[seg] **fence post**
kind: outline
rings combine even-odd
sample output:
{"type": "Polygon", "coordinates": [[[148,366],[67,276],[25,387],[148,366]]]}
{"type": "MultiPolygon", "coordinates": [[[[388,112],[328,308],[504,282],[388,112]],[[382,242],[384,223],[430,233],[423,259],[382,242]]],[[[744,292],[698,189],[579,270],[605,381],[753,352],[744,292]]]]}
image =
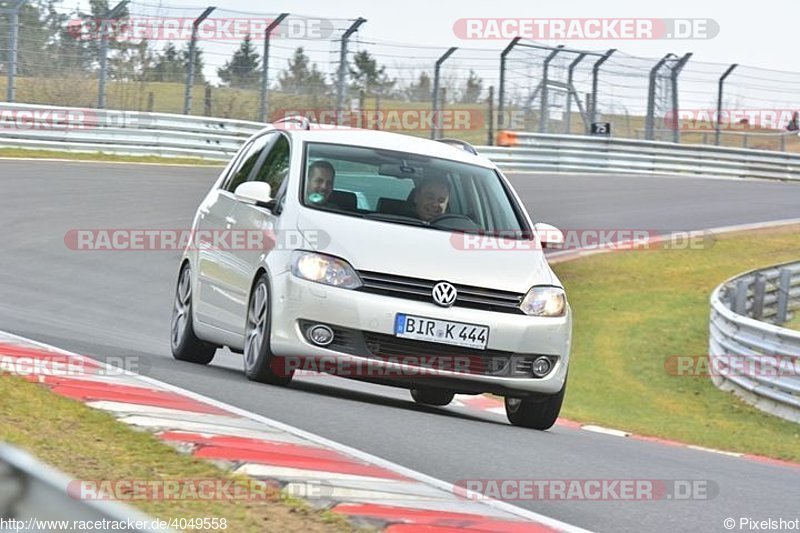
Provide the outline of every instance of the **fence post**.
{"type": "Polygon", "coordinates": [[[26,0],[17,0],[13,7],[8,10],[9,16],[9,45],[7,60],[7,101],[12,104],[15,100],[15,80],[17,68],[18,44],[19,11],[26,0]]]}
{"type": "MultiPolygon", "coordinates": [[[[565,113],[566,115],[564,133],[569,134],[571,133],[571,108],[573,93],[573,86],[574,70],[577,66],[587,55],[587,53],[580,53],[575,60],[571,62],[568,68],[567,89],[567,96],[565,113]]],[[[576,102],[580,107],[580,100],[576,102]]]]}
{"type": "Polygon", "coordinates": [[[101,38],[100,55],[99,59],[100,63],[100,68],[98,90],[98,108],[104,109],[106,102],[106,89],[108,50],[109,26],[112,20],[119,16],[129,2],[129,0],[122,0],[111,10],[107,12],[103,20],[100,21],[101,27],[101,38]]]}
{"type": "Polygon", "coordinates": [[[791,278],[792,272],[788,269],[781,269],[780,272],[779,279],[777,305],[776,324],[782,324],[788,320],[788,312],[789,294],[791,286],[791,278]]]}
{"type": "Polygon", "coordinates": [[[433,121],[431,129],[430,138],[435,140],[441,129],[441,120],[439,115],[440,105],[439,107],[440,81],[440,68],[444,61],[458,49],[457,47],[451,47],[437,60],[435,64],[433,89],[432,96],[433,97],[432,106],[433,121]]]}
{"type": "Polygon", "coordinates": [[[204,96],[204,116],[212,116],[212,88],[210,84],[206,83],[205,87],[204,96]]]}
{"type": "Polygon", "coordinates": [[[592,103],[590,117],[590,124],[597,121],[598,81],[600,66],[610,58],[612,54],[616,52],[616,49],[610,49],[594,63],[592,75],[592,103]]]}
{"type": "Polygon", "coordinates": [[[754,293],[752,309],[752,317],[757,320],[761,320],[763,317],[763,312],[766,283],[766,277],[760,272],[755,274],[754,287],[754,293]]]}
{"type": "Polygon", "coordinates": [[[736,288],[733,311],[740,315],[745,315],[746,311],[747,294],[748,290],[748,284],[747,280],[743,279],[739,279],[736,284],[736,288]]]}
{"type": "Polygon", "coordinates": [[[671,71],[672,97],[672,104],[674,117],[673,126],[673,143],[680,143],[680,126],[678,118],[679,112],[679,103],[678,78],[685,65],[692,56],[692,53],[687,53],[673,66],[671,71]]]}
{"type": "Polygon", "coordinates": [[[489,86],[488,107],[488,116],[487,139],[487,146],[493,146],[494,144],[494,86],[489,86]]]}
{"type": "Polygon", "coordinates": [[[505,119],[504,115],[505,107],[505,84],[506,62],[506,57],[521,39],[520,37],[516,37],[511,40],[509,44],[501,53],[498,100],[498,119],[497,123],[498,129],[502,129],[505,125],[505,119]]]}
{"type": "Polygon", "coordinates": [[[214,11],[215,7],[207,7],[200,16],[193,21],[191,36],[189,47],[189,60],[187,77],[186,82],[183,114],[187,115],[191,114],[192,100],[192,91],[194,83],[194,74],[196,59],[196,47],[198,26],[214,11]]]}
{"type": "MultiPolygon", "coordinates": [[[[676,56],[672,53],[668,53],[660,60],[656,64],[650,71],[649,78],[647,112],[645,119],[645,140],[654,140],[655,103],[655,95],[658,72],[669,59],[670,59],[676,56]]],[[[677,116],[672,118],[677,121],[677,116]]]]}
{"type": "Polygon", "coordinates": [[[289,13],[281,13],[276,19],[271,22],[265,30],[263,53],[263,62],[260,92],[260,106],[259,117],[261,122],[267,122],[268,104],[268,92],[270,45],[271,35],[273,31],[285,18],[289,16],[289,13]]]}
{"type": "Polygon", "coordinates": [[[340,60],[337,83],[337,99],[336,122],[340,125],[343,121],[343,113],[345,93],[345,88],[347,65],[347,47],[350,36],[367,20],[360,16],[342,35],[340,50],[340,60]]]}
{"type": "Polygon", "coordinates": [[[542,91],[541,95],[540,104],[539,129],[540,133],[547,133],[548,128],[547,124],[548,106],[548,86],[549,64],[564,47],[564,45],[558,45],[546,58],[543,63],[542,91]]]}
{"type": "Polygon", "coordinates": [[[719,78],[718,83],[717,113],[715,124],[715,145],[720,146],[720,140],[721,118],[723,102],[723,89],[725,80],[739,64],[731,64],[723,75],[719,78]]]}
{"type": "Polygon", "coordinates": [[[382,129],[380,118],[381,114],[381,103],[382,93],[383,89],[382,88],[377,91],[375,102],[375,113],[374,113],[376,125],[375,129],[380,130],[382,129]]]}

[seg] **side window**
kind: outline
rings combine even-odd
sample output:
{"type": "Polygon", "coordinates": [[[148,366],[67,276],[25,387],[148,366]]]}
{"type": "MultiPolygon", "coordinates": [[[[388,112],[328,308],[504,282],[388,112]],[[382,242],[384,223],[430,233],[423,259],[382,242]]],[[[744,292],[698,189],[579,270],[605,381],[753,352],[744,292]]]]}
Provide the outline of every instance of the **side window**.
{"type": "Polygon", "coordinates": [[[247,180],[248,177],[253,170],[263,151],[268,144],[274,139],[275,133],[267,133],[255,139],[247,151],[241,156],[240,160],[237,164],[238,168],[234,171],[225,186],[225,189],[230,192],[234,192],[236,187],[247,180]]]}
{"type": "Polygon", "coordinates": [[[253,141],[247,141],[239,151],[235,154],[230,166],[226,168],[225,177],[220,187],[226,189],[228,184],[231,180],[231,176],[235,174],[241,165],[244,156],[249,150],[252,145],[253,141]]]}
{"type": "Polygon", "coordinates": [[[268,183],[271,187],[272,195],[276,196],[289,173],[290,151],[290,144],[288,139],[282,135],[278,134],[278,137],[271,147],[254,177],[252,181],[260,181],[268,183]]]}

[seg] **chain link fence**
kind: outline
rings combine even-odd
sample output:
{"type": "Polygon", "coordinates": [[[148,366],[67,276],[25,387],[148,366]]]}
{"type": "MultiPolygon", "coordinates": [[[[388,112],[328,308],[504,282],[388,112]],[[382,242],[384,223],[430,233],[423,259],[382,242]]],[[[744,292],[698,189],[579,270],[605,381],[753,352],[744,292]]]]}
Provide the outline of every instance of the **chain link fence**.
{"type": "MultiPolygon", "coordinates": [[[[0,93],[9,102],[191,114],[269,122],[297,112],[320,122],[405,132],[413,135],[458,137],[479,144],[493,144],[499,129],[566,134],[605,133],[616,137],[780,150],[799,151],[796,89],[800,91],[800,74],[749,67],[702,63],[683,52],[656,58],[637,57],[616,49],[589,50],[573,46],[553,46],[517,39],[488,48],[462,46],[452,49],[416,43],[392,42],[370,36],[369,22],[355,16],[333,19],[304,15],[181,7],[135,0],[113,5],[104,0],[94,0],[89,11],[70,10],[46,0],[1,0],[0,5],[0,93]]],[[[454,45],[466,43],[453,36],[454,45]]]]}

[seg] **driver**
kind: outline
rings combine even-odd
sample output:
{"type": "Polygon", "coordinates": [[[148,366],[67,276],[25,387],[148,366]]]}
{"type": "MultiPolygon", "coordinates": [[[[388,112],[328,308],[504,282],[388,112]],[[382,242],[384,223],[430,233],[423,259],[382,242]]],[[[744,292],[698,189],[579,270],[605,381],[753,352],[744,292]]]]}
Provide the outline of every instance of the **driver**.
{"type": "Polygon", "coordinates": [[[416,188],[411,200],[415,215],[422,220],[428,222],[445,213],[448,204],[450,192],[449,184],[446,178],[437,176],[423,179],[421,184],[416,188]]]}

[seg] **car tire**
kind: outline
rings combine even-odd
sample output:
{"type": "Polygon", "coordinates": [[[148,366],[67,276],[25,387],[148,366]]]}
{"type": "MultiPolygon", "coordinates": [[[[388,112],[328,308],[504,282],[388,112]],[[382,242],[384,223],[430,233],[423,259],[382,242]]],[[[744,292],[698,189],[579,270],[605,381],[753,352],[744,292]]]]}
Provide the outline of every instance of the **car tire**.
{"type": "Polygon", "coordinates": [[[454,399],[454,393],[443,389],[427,388],[423,388],[421,389],[411,389],[411,395],[415,402],[426,405],[437,406],[446,406],[454,399]]]}
{"type": "Polygon", "coordinates": [[[523,398],[505,398],[505,408],[507,417],[511,425],[540,430],[546,430],[553,426],[558,418],[562,406],[566,388],[566,380],[560,391],[552,395],[523,398]]]}
{"type": "Polygon", "coordinates": [[[245,343],[243,351],[244,372],[247,378],[253,381],[275,385],[286,386],[291,382],[294,371],[287,371],[284,366],[283,359],[273,355],[270,348],[271,316],[270,285],[268,275],[263,273],[253,286],[248,304],[245,332],[245,343]]]}
{"type": "Polygon", "coordinates": [[[197,338],[193,329],[191,267],[187,262],[182,268],[179,275],[177,284],[170,328],[170,342],[172,355],[177,360],[205,365],[211,362],[214,357],[217,347],[197,338]]]}

